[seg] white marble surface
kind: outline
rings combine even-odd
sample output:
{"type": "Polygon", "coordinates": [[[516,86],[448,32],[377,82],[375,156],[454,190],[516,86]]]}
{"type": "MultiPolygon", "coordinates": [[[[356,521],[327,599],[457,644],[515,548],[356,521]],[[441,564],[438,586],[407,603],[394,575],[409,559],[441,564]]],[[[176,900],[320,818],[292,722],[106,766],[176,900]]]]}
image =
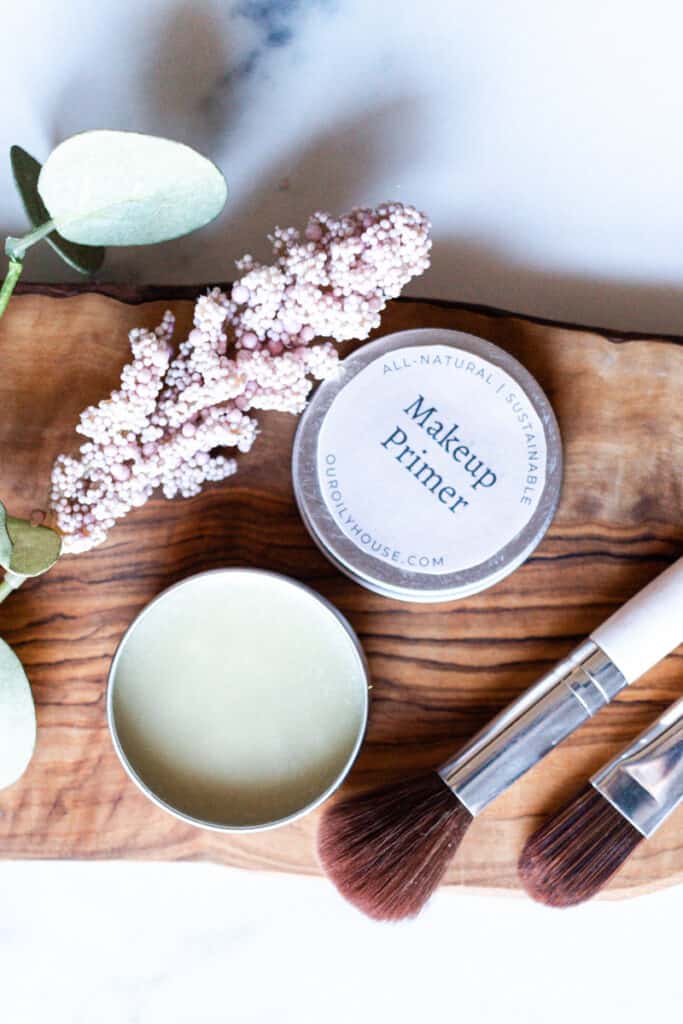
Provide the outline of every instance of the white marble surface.
{"type": "MultiPolygon", "coordinates": [[[[3,100],[0,153],[17,141],[40,159],[65,135],[90,127],[132,128],[172,136],[200,147],[220,163],[232,191],[221,221],[197,236],[157,248],[113,253],[103,276],[157,282],[206,282],[231,276],[233,260],[245,250],[264,252],[264,237],[276,221],[298,223],[315,207],[335,210],[392,197],[418,204],[433,218],[436,245],[431,273],[413,287],[414,293],[481,302],[552,317],[635,329],[680,331],[683,290],[683,231],[680,37],[683,15],[674,0],[553,0],[480,0],[475,4],[457,0],[144,0],[22,0],[3,9],[5,55],[0,72],[3,100]]],[[[45,246],[26,270],[34,279],[66,278],[68,273],[45,246]]],[[[25,222],[9,184],[0,190],[0,226],[16,232],[25,222]]]]}
{"type": "Polygon", "coordinates": [[[381,927],[360,916],[319,879],[236,872],[206,865],[118,865],[76,863],[48,865],[4,864],[0,876],[0,997],[3,1021],[13,1024],[249,1024],[430,1024],[454,1021],[472,1024],[635,1024],[679,1021],[683,993],[680,952],[680,916],[683,911],[683,888],[629,902],[591,904],[562,914],[516,898],[497,898],[443,890],[417,921],[381,927]]]}
{"type": "MultiPolygon", "coordinates": [[[[231,200],[221,221],[195,237],[153,249],[112,253],[102,277],[149,282],[207,282],[230,277],[232,260],[245,250],[264,252],[264,235],[275,222],[299,222],[316,206],[336,210],[393,196],[419,205],[432,216],[436,242],[433,268],[412,292],[492,304],[557,318],[680,333],[683,322],[683,233],[680,39],[683,15],[674,0],[554,0],[421,1],[337,0],[24,0],[3,6],[1,152],[16,141],[42,159],[56,141],[80,129],[103,126],[139,129],[190,141],[218,160],[231,186],[231,200]]],[[[683,996],[678,954],[683,888],[625,903],[599,903],[563,916],[522,901],[443,891],[420,922],[384,930],[354,914],[321,881],[240,874],[201,865],[0,864],[0,1002],[3,1018],[15,1024],[278,1022],[407,1021],[459,1018],[479,1024],[674,1019],[683,996]]],[[[0,186],[0,228],[19,233],[25,223],[5,167],[0,186]]],[[[69,271],[45,248],[30,255],[28,279],[68,279],[69,271]]]]}

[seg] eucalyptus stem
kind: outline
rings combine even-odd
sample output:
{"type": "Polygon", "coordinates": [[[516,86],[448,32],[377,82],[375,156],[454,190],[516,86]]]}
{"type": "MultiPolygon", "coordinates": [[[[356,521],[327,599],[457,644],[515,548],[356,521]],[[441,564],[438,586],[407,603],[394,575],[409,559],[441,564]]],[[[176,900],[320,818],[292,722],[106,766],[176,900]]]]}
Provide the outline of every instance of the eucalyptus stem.
{"type": "Polygon", "coordinates": [[[10,258],[9,263],[9,267],[1,288],[0,289],[0,317],[4,314],[10,298],[18,281],[23,269],[23,261],[10,258]]]}
{"type": "Polygon", "coordinates": [[[55,224],[53,220],[49,220],[25,235],[17,238],[10,236],[6,239],[5,246],[5,251],[11,261],[22,261],[27,249],[51,233],[55,228],[55,224]]]}
{"type": "Polygon", "coordinates": [[[5,251],[9,259],[9,267],[0,291],[0,317],[4,314],[11,296],[23,269],[23,259],[27,249],[51,233],[55,227],[53,219],[46,222],[20,238],[9,236],[5,242],[5,251]]]}

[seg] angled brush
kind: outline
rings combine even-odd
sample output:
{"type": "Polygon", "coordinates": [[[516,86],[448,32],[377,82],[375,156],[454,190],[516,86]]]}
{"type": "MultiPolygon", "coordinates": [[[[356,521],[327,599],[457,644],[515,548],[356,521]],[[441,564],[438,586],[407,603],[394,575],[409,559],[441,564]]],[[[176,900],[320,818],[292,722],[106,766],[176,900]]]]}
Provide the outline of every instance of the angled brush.
{"type": "Polygon", "coordinates": [[[650,837],[683,800],[683,701],[682,697],[662,715],[631,744],[594,776],[577,797],[553,816],[529,838],[520,857],[519,872],[524,887],[534,899],[554,907],[567,907],[586,901],[598,893],[642,841],[650,837]]]}
{"type": "Polygon", "coordinates": [[[371,917],[392,921],[416,914],[435,890],[473,818],[552,749],[683,640],[683,557],[620,608],[571,654],[498,715],[449,761],[433,772],[338,801],[321,818],[317,844],[321,864],[342,895],[371,917]]]}

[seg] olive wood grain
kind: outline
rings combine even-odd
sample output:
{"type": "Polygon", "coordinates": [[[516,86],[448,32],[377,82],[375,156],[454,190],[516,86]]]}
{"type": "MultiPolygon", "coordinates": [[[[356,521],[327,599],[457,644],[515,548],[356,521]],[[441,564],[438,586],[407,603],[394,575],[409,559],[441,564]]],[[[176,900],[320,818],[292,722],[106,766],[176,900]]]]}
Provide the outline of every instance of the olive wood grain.
{"type": "MultiPolygon", "coordinates": [[[[460,602],[437,605],[404,605],[367,592],[334,570],[311,542],[297,514],[292,495],[289,462],[295,420],[282,414],[261,415],[262,434],[234,478],[189,501],[154,500],[116,527],[108,544],[86,555],[66,557],[44,578],[28,583],[0,607],[0,632],[22,657],[37,701],[39,736],[36,756],[23,780],[0,795],[0,856],[7,858],[125,858],[210,860],[243,867],[315,874],[315,814],[280,830],[249,835],[221,835],[186,827],[150,804],[127,779],[113,752],[106,727],[104,694],[107,667],[119,637],[139,609],[163,588],[193,572],[231,564],[275,569],[306,581],[336,604],[355,626],[370,660],[373,699],[368,737],[348,786],[363,786],[437,764],[628,597],[681,553],[683,538],[683,347],[673,339],[639,339],[536,321],[505,313],[443,303],[403,300],[390,304],[381,333],[419,326],[451,327],[473,332],[513,352],[539,380],[555,407],[565,442],[566,472],[561,506],[547,538],[523,567],[489,591],[460,602]]],[[[135,325],[156,325],[167,306],[177,314],[179,335],[190,326],[192,305],[188,290],[85,289],[24,286],[0,324],[0,496],[15,515],[45,506],[50,467],[57,452],[75,450],[77,414],[113,389],[127,354],[126,332],[135,325]]],[[[516,889],[516,856],[527,833],[683,690],[683,660],[680,649],[563,745],[475,821],[447,877],[450,883],[499,889],[516,889]]],[[[607,894],[632,894],[683,879],[683,812],[677,814],[630,860],[607,894]]]]}

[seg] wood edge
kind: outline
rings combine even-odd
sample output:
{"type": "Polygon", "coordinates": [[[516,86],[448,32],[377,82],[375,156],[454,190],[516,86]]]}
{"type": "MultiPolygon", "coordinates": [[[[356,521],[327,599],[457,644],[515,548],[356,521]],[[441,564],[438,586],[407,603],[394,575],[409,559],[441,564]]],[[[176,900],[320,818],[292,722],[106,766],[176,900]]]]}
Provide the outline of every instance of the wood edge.
{"type": "MultiPolygon", "coordinates": [[[[220,281],[214,284],[174,285],[133,285],[99,282],[73,283],[19,283],[15,291],[16,295],[36,295],[54,298],[69,298],[84,294],[99,295],[132,305],[155,301],[174,301],[193,300],[209,287],[218,287],[226,291],[232,282],[220,281]]],[[[623,342],[645,340],[683,345],[683,334],[662,334],[639,331],[624,331],[601,326],[560,321],[480,304],[421,297],[402,296],[393,301],[401,303],[415,303],[476,314],[496,319],[515,319],[547,327],[597,335],[613,342],[623,342]]]]}
{"type": "MultiPolygon", "coordinates": [[[[210,851],[169,858],[149,856],[111,856],[106,853],[88,854],[81,851],[76,857],[47,855],[33,851],[7,857],[0,854],[0,860],[12,859],[27,862],[133,864],[187,864],[206,865],[240,871],[255,871],[275,877],[285,875],[319,881],[331,885],[321,870],[311,869],[303,865],[281,865],[263,864],[247,865],[239,861],[223,860],[212,855],[210,851]]],[[[683,874],[679,872],[672,875],[631,884],[620,884],[618,876],[592,898],[590,902],[618,903],[661,892],[676,886],[683,884],[683,874]]],[[[518,902],[531,900],[521,884],[484,884],[480,882],[462,882],[446,878],[438,888],[466,896],[479,897],[496,897],[518,902]]]]}
{"type": "MultiPolygon", "coordinates": [[[[683,884],[683,874],[679,873],[629,885],[619,884],[618,877],[595,895],[589,902],[619,903],[660,892],[683,884]]],[[[478,882],[471,883],[446,880],[440,888],[456,890],[460,893],[477,896],[493,896],[515,900],[531,900],[522,885],[505,885],[495,884],[489,885],[478,882]]]]}

